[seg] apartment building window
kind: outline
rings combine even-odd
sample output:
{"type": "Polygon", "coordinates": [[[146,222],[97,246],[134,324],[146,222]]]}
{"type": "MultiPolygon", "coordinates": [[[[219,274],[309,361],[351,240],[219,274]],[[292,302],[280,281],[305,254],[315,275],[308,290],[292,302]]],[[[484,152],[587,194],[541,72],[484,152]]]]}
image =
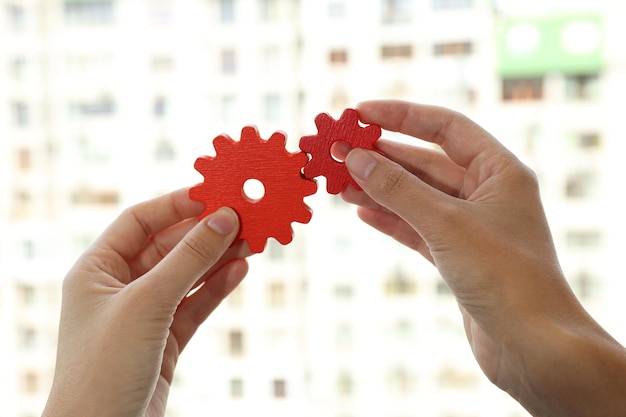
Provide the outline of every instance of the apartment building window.
{"type": "Polygon", "coordinates": [[[330,100],[330,107],[334,113],[340,114],[342,111],[348,107],[348,96],[346,92],[342,90],[337,90],[332,93],[330,100]]]}
{"type": "Polygon", "coordinates": [[[32,350],[36,346],[37,342],[37,333],[34,327],[30,326],[21,326],[18,330],[18,342],[21,349],[28,350],[32,350]]]}
{"type": "Polygon", "coordinates": [[[401,44],[399,45],[383,45],[380,50],[381,57],[383,60],[398,59],[410,59],[413,54],[413,49],[412,45],[406,44],[401,44]]]}
{"type": "Polygon", "coordinates": [[[238,101],[236,95],[226,95],[221,98],[221,108],[222,120],[226,122],[231,122],[235,120],[239,116],[237,108],[238,108],[238,101]]]}
{"type": "Polygon", "coordinates": [[[272,396],[275,398],[285,398],[287,395],[287,385],[285,380],[283,379],[274,379],[272,382],[272,396]]]}
{"type": "Polygon", "coordinates": [[[460,369],[450,366],[446,366],[439,371],[437,378],[439,387],[453,389],[470,389],[478,387],[480,379],[478,375],[474,372],[460,369]]]}
{"type": "Polygon", "coordinates": [[[229,383],[230,393],[230,397],[233,398],[242,398],[244,394],[244,383],[242,379],[240,378],[232,378],[229,383]]]}
{"type": "Polygon", "coordinates": [[[23,57],[15,57],[10,61],[9,66],[9,72],[12,78],[17,81],[24,80],[26,75],[27,67],[27,60],[23,57]]]}
{"type": "Polygon", "coordinates": [[[337,349],[341,350],[345,350],[350,349],[353,345],[354,336],[353,327],[348,323],[342,323],[337,326],[336,331],[335,338],[337,349]]]}
{"type": "Polygon", "coordinates": [[[176,156],[176,152],[173,143],[169,140],[163,139],[159,140],[155,146],[154,155],[154,159],[159,162],[170,162],[174,160],[176,156]]]}
{"type": "MultiPolygon", "coordinates": [[[[275,21],[279,20],[280,14],[280,4],[279,0],[258,0],[259,4],[260,16],[261,20],[267,22],[275,21]]],[[[283,6],[286,6],[286,2],[283,2],[283,6]]]]}
{"type": "Polygon", "coordinates": [[[576,134],[574,139],[576,147],[582,150],[588,150],[599,149],[602,145],[602,141],[599,132],[586,132],[582,133],[576,134]]]}
{"type": "Polygon", "coordinates": [[[575,199],[588,198],[594,195],[597,187],[597,176],[595,172],[591,171],[580,171],[568,174],[566,179],[565,194],[567,198],[575,199]]]}
{"type": "Polygon", "coordinates": [[[17,285],[16,289],[17,295],[17,299],[20,305],[25,307],[35,305],[37,301],[37,289],[34,285],[23,283],[17,285]]]}
{"type": "Polygon", "coordinates": [[[569,75],[565,77],[565,97],[569,100],[591,100],[597,98],[599,91],[598,92],[599,82],[599,78],[597,74],[581,74],[577,75],[569,75]]]}
{"type": "Polygon", "coordinates": [[[386,24],[390,24],[405,23],[411,21],[412,7],[412,0],[382,0],[382,22],[386,24]]]}
{"type": "Polygon", "coordinates": [[[167,97],[163,96],[156,96],[153,101],[153,114],[155,118],[162,118],[167,115],[169,105],[167,97]]]}
{"type": "Polygon", "coordinates": [[[103,95],[91,100],[75,100],[70,102],[69,107],[70,116],[78,117],[108,116],[115,113],[116,107],[114,100],[109,95],[103,95]]]}
{"type": "Polygon", "coordinates": [[[81,187],[71,192],[71,202],[75,205],[114,205],[118,203],[120,199],[118,191],[112,190],[106,190],[94,189],[87,187],[81,187]]]}
{"type": "Polygon", "coordinates": [[[286,285],[282,282],[271,282],[268,286],[268,303],[270,307],[275,308],[283,308],[286,304],[286,285]]]}
{"type": "Polygon", "coordinates": [[[25,8],[21,5],[8,3],[6,6],[6,10],[8,22],[11,29],[15,31],[19,31],[25,28],[26,18],[25,8]]]}
{"type": "Polygon", "coordinates": [[[332,19],[336,19],[345,18],[347,15],[347,6],[345,0],[336,0],[328,2],[327,11],[327,15],[332,19]]]}
{"type": "Polygon", "coordinates": [[[570,230],[566,232],[566,244],[569,249],[578,250],[590,250],[599,248],[602,242],[602,233],[598,230],[570,230]]]}
{"type": "Polygon", "coordinates": [[[387,378],[387,382],[389,390],[392,394],[401,395],[405,395],[410,394],[413,390],[415,381],[415,377],[413,375],[406,367],[402,366],[397,366],[389,371],[387,378]]]}
{"type": "Polygon", "coordinates": [[[151,69],[153,73],[158,74],[164,74],[172,72],[174,66],[174,62],[172,57],[165,55],[156,56],[152,57],[150,64],[151,69]]]}
{"type": "Polygon", "coordinates": [[[259,61],[259,68],[263,73],[268,74],[276,71],[280,71],[282,67],[282,55],[280,47],[277,45],[267,45],[262,48],[260,52],[259,61]]]}
{"type": "Polygon", "coordinates": [[[576,294],[581,298],[585,300],[589,300],[593,299],[597,297],[600,291],[600,281],[592,274],[587,271],[580,271],[575,273],[571,279],[570,282],[576,294]]]}
{"type": "Polygon", "coordinates": [[[436,287],[436,292],[437,296],[443,297],[447,297],[451,296],[452,293],[449,287],[445,281],[441,278],[437,280],[436,287]]]}
{"type": "Polygon", "coordinates": [[[244,285],[240,284],[230,293],[226,299],[228,304],[232,308],[239,308],[243,306],[244,298],[244,285]]]}
{"type": "Polygon", "coordinates": [[[27,217],[31,210],[33,206],[33,198],[31,192],[27,190],[23,189],[19,189],[14,191],[14,199],[12,211],[12,216],[15,218],[22,218],[27,217]]]}
{"type": "Polygon", "coordinates": [[[462,56],[471,54],[473,51],[473,44],[470,42],[445,42],[443,43],[438,43],[434,44],[433,49],[433,54],[436,56],[462,56]]]}
{"type": "Polygon", "coordinates": [[[336,384],[338,396],[343,397],[349,397],[353,395],[354,391],[354,379],[350,373],[345,371],[339,373],[336,384]]]}
{"type": "Polygon", "coordinates": [[[385,292],[388,296],[405,295],[411,295],[417,293],[417,284],[414,279],[402,272],[396,272],[385,281],[384,288],[385,292]]]}
{"type": "Polygon", "coordinates": [[[64,14],[65,22],[69,25],[92,26],[109,24],[113,23],[113,9],[114,5],[113,0],[64,0],[64,14]]]}
{"type": "Polygon", "coordinates": [[[434,10],[457,9],[467,9],[472,7],[473,0],[432,0],[432,6],[434,10]]]}
{"type": "Polygon", "coordinates": [[[270,240],[267,242],[266,251],[268,252],[268,256],[271,260],[275,261],[279,261],[285,258],[286,254],[285,252],[286,250],[285,246],[281,245],[281,244],[274,240],[270,240]]]}
{"type": "Polygon", "coordinates": [[[15,160],[15,165],[18,171],[23,172],[27,172],[31,170],[33,165],[32,160],[32,153],[31,149],[27,148],[21,148],[16,151],[15,160]]]}
{"type": "Polygon", "coordinates": [[[236,51],[232,48],[228,48],[221,51],[221,55],[220,59],[221,65],[221,70],[222,74],[226,74],[228,75],[236,73],[237,69],[236,51]]]}
{"type": "Polygon", "coordinates": [[[338,284],[334,287],[333,291],[335,299],[346,301],[352,299],[354,295],[354,289],[352,285],[348,284],[338,284]]]}
{"type": "Polygon", "coordinates": [[[415,334],[415,329],[413,323],[410,319],[406,318],[399,318],[389,325],[389,333],[390,339],[395,340],[401,342],[407,341],[412,339],[415,334]]]}
{"type": "Polygon", "coordinates": [[[219,16],[220,22],[225,23],[231,23],[235,21],[235,0],[219,0],[218,4],[219,12],[219,16]]]}
{"type": "Polygon", "coordinates": [[[348,60],[348,54],[347,50],[343,48],[338,48],[340,49],[332,49],[329,54],[329,61],[331,65],[343,65],[347,64],[348,60]]]}
{"type": "Polygon", "coordinates": [[[544,93],[544,81],[542,77],[530,77],[528,78],[506,78],[502,80],[502,97],[503,101],[520,101],[539,100],[543,99],[544,93]]]}
{"type": "Polygon", "coordinates": [[[27,127],[30,123],[30,115],[29,106],[24,102],[20,101],[16,101],[10,104],[11,114],[11,118],[13,122],[14,126],[22,128],[27,127]]]}
{"type": "Polygon", "coordinates": [[[37,250],[35,242],[31,239],[25,239],[27,240],[22,241],[22,255],[24,259],[26,259],[31,260],[36,258],[37,254],[37,250]]]}
{"type": "Polygon", "coordinates": [[[282,106],[281,99],[280,95],[276,94],[266,94],[263,99],[263,110],[264,116],[267,121],[279,121],[282,115],[282,106]]]}
{"type": "Polygon", "coordinates": [[[22,373],[21,378],[21,391],[25,394],[35,394],[39,391],[40,381],[39,375],[35,370],[30,370],[22,373]]]}
{"type": "Polygon", "coordinates": [[[243,355],[244,351],[244,333],[240,330],[231,330],[228,334],[228,344],[229,354],[232,356],[239,356],[243,355]]]}

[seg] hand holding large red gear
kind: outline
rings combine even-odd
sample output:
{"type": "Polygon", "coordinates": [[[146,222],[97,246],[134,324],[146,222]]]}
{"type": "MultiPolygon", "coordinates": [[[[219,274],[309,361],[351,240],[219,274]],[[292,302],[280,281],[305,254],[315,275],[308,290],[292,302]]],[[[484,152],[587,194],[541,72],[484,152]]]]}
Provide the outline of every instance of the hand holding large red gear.
{"type": "Polygon", "coordinates": [[[194,166],[204,177],[204,182],[191,188],[189,194],[191,199],[205,203],[205,209],[200,219],[224,206],[232,207],[237,213],[241,222],[239,238],[247,240],[250,250],[255,253],[263,252],[268,237],[273,237],[282,244],[287,244],[294,238],[291,222],[308,223],[312,216],[312,211],[303,201],[304,197],[314,194],[318,188],[316,182],[301,176],[301,170],[308,160],[307,154],[301,152],[290,153],[285,149],[286,135],[281,132],[275,132],[267,141],[260,138],[258,131],[255,126],[247,126],[242,129],[240,142],[236,142],[226,135],[219,135],[213,141],[216,157],[202,156],[197,159],[194,166]],[[262,198],[255,200],[247,196],[243,189],[245,181],[255,179],[263,184],[265,192],[262,198]]]}
{"type": "Polygon", "coordinates": [[[312,157],[303,170],[305,177],[312,178],[319,176],[325,176],[327,181],[327,192],[331,194],[339,194],[348,184],[352,184],[358,191],[362,189],[350,175],[344,163],[334,159],[331,152],[331,148],[335,142],[346,142],[353,148],[363,148],[378,151],[373,145],[381,137],[381,128],[376,125],[360,126],[358,119],[358,112],[354,109],[345,109],[339,120],[334,120],[328,113],[321,113],[315,119],[315,123],[318,129],[318,135],[302,136],[299,145],[301,150],[312,157]]]}

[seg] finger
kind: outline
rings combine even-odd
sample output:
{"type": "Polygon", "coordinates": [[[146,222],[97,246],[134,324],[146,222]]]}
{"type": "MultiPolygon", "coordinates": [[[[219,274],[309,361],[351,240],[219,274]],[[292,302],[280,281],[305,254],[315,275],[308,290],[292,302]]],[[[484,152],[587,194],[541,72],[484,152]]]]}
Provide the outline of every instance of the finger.
{"type": "Polygon", "coordinates": [[[425,240],[440,227],[447,227],[441,213],[447,207],[455,206],[460,200],[430,186],[398,164],[373,151],[355,148],[347,156],[345,163],[351,175],[363,189],[374,201],[397,215],[414,228],[425,240]],[[425,217],[429,221],[424,221],[425,217]]]}
{"type": "Polygon", "coordinates": [[[185,219],[198,216],[204,209],[203,204],[189,199],[188,195],[189,189],[185,188],[131,207],[125,210],[105,231],[98,239],[94,245],[114,250],[127,261],[133,258],[145,245],[148,238],[166,228],[180,222],[185,219]]]}
{"type": "Polygon", "coordinates": [[[448,194],[455,196],[459,196],[463,187],[463,182],[465,173],[465,169],[456,164],[444,153],[440,151],[423,147],[411,146],[393,141],[379,140],[376,145],[388,158],[398,163],[410,172],[418,177],[428,184],[448,194]]]}
{"type": "Polygon", "coordinates": [[[154,286],[154,290],[160,293],[165,297],[173,297],[176,306],[195,284],[211,267],[217,263],[234,239],[239,229],[239,221],[236,213],[231,208],[221,208],[201,221],[191,230],[182,239],[152,270],[142,278],[154,286]]]}
{"type": "Polygon", "coordinates": [[[217,263],[210,268],[192,287],[192,290],[203,284],[218,270],[230,262],[237,259],[243,259],[253,255],[253,254],[250,250],[246,240],[238,240],[231,245],[217,263]]]}
{"type": "Polygon", "coordinates": [[[133,258],[128,263],[131,273],[131,281],[141,276],[151,269],[167,255],[176,245],[198,222],[196,218],[190,218],[167,228],[156,234],[148,237],[146,246],[133,258]]]}
{"type": "Polygon", "coordinates": [[[396,100],[381,100],[360,103],[357,107],[361,122],[377,124],[384,129],[402,133],[438,144],[454,162],[464,168],[468,168],[476,158],[485,152],[500,151],[506,151],[503,146],[487,132],[478,125],[460,113],[447,109],[435,106],[422,105],[396,100]]]}
{"type": "Polygon", "coordinates": [[[244,259],[238,259],[229,262],[217,271],[209,279],[205,281],[203,286],[193,293],[185,298],[176,312],[174,322],[170,328],[176,339],[181,352],[198,328],[218,306],[234,289],[243,279],[248,271],[248,262],[244,259]]]}
{"type": "MultiPolygon", "coordinates": [[[[129,263],[131,274],[130,280],[133,280],[145,274],[164,258],[197,223],[197,219],[193,217],[168,228],[157,234],[150,237],[145,248],[136,256],[129,263]]],[[[252,254],[246,244],[241,240],[232,245],[220,259],[220,261],[209,270],[209,273],[213,270],[218,268],[225,263],[233,259],[251,256],[252,254]]]]}
{"type": "Polygon", "coordinates": [[[429,261],[433,263],[433,259],[429,249],[419,234],[408,224],[402,219],[396,215],[387,211],[377,210],[364,207],[359,207],[357,210],[358,217],[367,224],[381,232],[393,238],[400,243],[417,251],[429,261]]]}
{"type": "Polygon", "coordinates": [[[340,194],[340,196],[345,202],[359,206],[368,208],[376,210],[387,210],[387,209],[375,201],[366,193],[362,191],[355,189],[352,185],[348,185],[340,194]]]}

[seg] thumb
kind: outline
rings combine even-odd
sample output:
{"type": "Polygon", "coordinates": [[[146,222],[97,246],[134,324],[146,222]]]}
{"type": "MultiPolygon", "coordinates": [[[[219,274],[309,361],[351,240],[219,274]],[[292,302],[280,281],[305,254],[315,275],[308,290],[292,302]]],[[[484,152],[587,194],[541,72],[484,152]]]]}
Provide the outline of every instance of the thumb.
{"type": "Polygon", "coordinates": [[[217,263],[233,241],[239,230],[239,220],[237,215],[232,209],[224,207],[211,214],[202,220],[184,236],[172,251],[168,254],[150,271],[151,279],[157,281],[159,287],[169,296],[175,296],[180,301],[210,268],[217,263]]]}
{"type": "Polygon", "coordinates": [[[443,207],[449,196],[427,184],[398,164],[375,152],[354,147],[346,157],[345,163],[350,173],[367,195],[379,204],[396,214],[409,224],[426,240],[435,231],[437,214],[443,207]]]}

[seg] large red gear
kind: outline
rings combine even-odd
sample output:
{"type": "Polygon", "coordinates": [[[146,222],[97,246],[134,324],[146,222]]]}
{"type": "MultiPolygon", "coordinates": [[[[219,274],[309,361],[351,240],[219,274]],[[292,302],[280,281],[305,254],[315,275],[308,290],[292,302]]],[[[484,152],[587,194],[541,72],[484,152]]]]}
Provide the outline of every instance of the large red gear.
{"type": "Polygon", "coordinates": [[[224,205],[236,210],[241,222],[239,238],[247,240],[250,250],[254,253],[263,252],[268,237],[273,237],[283,245],[293,241],[293,231],[290,222],[308,223],[312,216],[312,211],[303,201],[304,197],[314,194],[317,190],[316,182],[301,176],[301,170],[308,160],[307,154],[301,152],[289,153],[285,148],[286,137],[283,132],[275,132],[267,141],[261,138],[255,125],[242,128],[240,141],[235,141],[226,135],[219,135],[213,141],[216,157],[202,156],[197,159],[194,166],[204,177],[204,182],[191,188],[189,194],[191,199],[206,204],[201,219],[224,205]],[[244,183],[251,178],[261,182],[265,189],[264,196],[257,200],[250,199],[243,191],[244,183]]]}
{"type": "Polygon", "coordinates": [[[331,147],[336,142],[346,142],[353,148],[364,148],[380,152],[374,148],[374,143],[381,137],[381,128],[376,125],[360,126],[358,119],[358,112],[354,109],[345,109],[338,121],[334,120],[328,113],[320,113],[314,120],[318,130],[318,135],[304,136],[299,141],[300,149],[312,157],[303,170],[305,177],[312,178],[319,176],[325,176],[327,181],[327,192],[331,194],[339,194],[348,184],[352,184],[358,191],[362,189],[350,175],[344,163],[334,159],[331,153],[331,147]]]}

